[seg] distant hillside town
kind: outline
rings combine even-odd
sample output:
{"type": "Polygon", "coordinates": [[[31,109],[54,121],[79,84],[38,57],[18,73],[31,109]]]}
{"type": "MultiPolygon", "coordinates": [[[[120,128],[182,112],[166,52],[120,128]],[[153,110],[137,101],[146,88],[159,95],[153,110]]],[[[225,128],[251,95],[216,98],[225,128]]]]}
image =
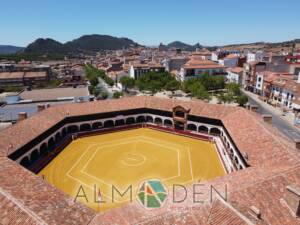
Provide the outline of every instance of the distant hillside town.
{"type": "Polygon", "coordinates": [[[181,42],[174,42],[167,45],[161,44],[157,47],[148,47],[142,46],[126,38],[116,38],[109,36],[89,35],[64,44],[48,39],[40,39],[23,49],[24,53],[39,53],[39,60],[14,59],[11,55],[6,57],[2,56],[0,63],[0,105],[0,122],[13,123],[17,121],[20,112],[25,113],[29,116],[38,111],[39,107],[49,107],[54,104],[60,104],[68,102],[99,101],[108,98],[119,98],[123,96],[142,95],[154,95],[167,98],[197,99],[209,102],[213,104],[229,104],[246,106],[248,93],[253,94],[261,101],[283,111],[292,113],[296,122],[300,108],[300,45],[297,41],[278,44],[259,43],[244,45],[236,45],[220,47],[205,47],[199,44],[193,45],[188,45],[181,42]],[[53,53],[65,53],[71,49],[72,54],[64,54],[63,58],[59,60],[47,57],[53,53]]]}

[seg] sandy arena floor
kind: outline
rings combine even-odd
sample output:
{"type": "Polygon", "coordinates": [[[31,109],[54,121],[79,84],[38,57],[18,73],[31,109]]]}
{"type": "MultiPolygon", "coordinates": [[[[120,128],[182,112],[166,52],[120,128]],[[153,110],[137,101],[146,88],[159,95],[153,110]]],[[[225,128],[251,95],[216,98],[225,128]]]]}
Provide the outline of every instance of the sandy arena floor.
{"type": "Polygon", "coordinates": [[[79,193],[81,196],[86,195],[87,198],[83,197],[76,198],[94,209],[100,211],[119,206],[130,201],[129,193],[123,197],[116,195],[112,204],[112,184],[123,193],[132,184],[133,199],[135,198],[138,186],[143,181],[150,179],[159,179],[168,187],[175,183],[178,184],[190,184],[199,180],[205,180],[224,175],[225,173],[214,146],[212,143],[191,138],[146,128],[142,128],[133,130],[123,131],[76,139],[69,145],[38,174],[44,176],[47,181],[66,193],[74,197],[79,193]],[[94,202],[99,199],[101,194],[101,200],[107,202],[99,204],[94,202]]]}

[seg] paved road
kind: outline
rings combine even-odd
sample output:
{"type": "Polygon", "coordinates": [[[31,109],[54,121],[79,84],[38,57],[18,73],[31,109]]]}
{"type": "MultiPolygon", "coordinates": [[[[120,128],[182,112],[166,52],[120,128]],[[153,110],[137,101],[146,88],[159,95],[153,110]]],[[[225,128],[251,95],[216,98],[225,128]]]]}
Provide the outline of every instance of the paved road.
{"type": "Polygon", "coordinates": [[[272,122],[275,127],[284,134],[292,140],[296,139],[300,139],[300,131],[295,127],[294,126],[283,119],[277,114],[279,113],[275,113],[274,110],[270,110],[268,105],[265,103],[255,98],[254,98],[246,92],[245,93],[249,99],[249,103],[251,104],[258,105],[258,113],[263,114],[268,114],[272,115],[272,122]]]}
{"type": "Polygon", "coordinates": [[[100,78],[98,78],[99,83],[98,86],[108,94],[108,99],[114,98],[113,97],[113,93],[112,91],[104,81],[100,78]]]}

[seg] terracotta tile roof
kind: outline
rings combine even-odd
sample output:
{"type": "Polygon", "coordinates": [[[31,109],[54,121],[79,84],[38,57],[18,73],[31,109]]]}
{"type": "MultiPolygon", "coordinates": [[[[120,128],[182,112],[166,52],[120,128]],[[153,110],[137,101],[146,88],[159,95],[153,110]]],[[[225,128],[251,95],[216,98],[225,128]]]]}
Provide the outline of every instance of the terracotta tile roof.
{"type": "MultiPolygon", "coordinates": [[[[38,221],[44,224],[87,224],[95,214],[95,212],[79,203],[74,203],[73,199],[60,191],[40,178],[9,159],[4,157],[0,157],[1,172],[0,173],[0,188],[1,198],[5,198],[5,202],[7,203],[6,207],[0,207],[0,224],[4,224],[6,219],[13,219],[13,216],[17,221],[17,216],[23,216],[18,219],[24,218],[23,224],[28,224],[24,221],[38,221]]],[[[5,203],[2,200],[0,204],[5,203]]],[[[39,223],[31,223],[35,225],[39,223]]]]}
{"type": "MultiPolygon", "coordinates": [[[[0,132],[0,174],[0,195],[6,207],[0,207],[1,223],[4,219],[11,219],[16,215],[20,215],[21,220],[34,222],[38,219],[49,224],[221,224],[243,224],[246,220],[254,221],[249,214],[249,207],[253,205],[262,211],[262,220],[255,221],[258,224],[300,224],[300,219],[293,217],[280,202],[287,185],[294,184],[300,186],[300,153],[289,140],[271,125],[265,124],[258,115],[241,108],[218,105],[207,104],[200,101],[183,101],[151,97],[133,97],[114,100],[107,100],[104,107],[102,101],[89,103],[60,105],[51,107],[0,132]],[[98,214],[81,204],[74,203],[72,199],[48,183],[7,158],[5,156],[19,148],[67,116],[75,116],[105,112],[142,108],[151,108],[171,111],[173,107],[179,105],[189,109],[192,115],[197,115],[221,120],[241,152],[248,155],[249,168],[204,182],[205,185],[214,185],[215,187],[227,185],[229,194],[228,203],[217,202],[192,205],[192,195],[188,197],[186,202],[180,203],[178,209],[174,209],[170,199],[172,199],[172,193],[168,195],[168,200],[164,207],[153,211],[145,210],[136,202],[98,214]],[[13,142],[12,148],[8,147],[13,142]]],[[[184,195],[179,190],[176,194],[184,195]]],[[[192,187],[188,187],[188,191],[192,191],[192,187]]]]}
{"type": "Polygon", "coordinates": [[[183,67],[183,68],[188,69],[209,69],[209,68],[213,69],[225,68],[225,67],[214,62],[209,60],[202,60],[194,58],[193,58],[187,62],[183,67]]]}
{"type": "Polygon", "coordinates": [[[5,192],[5,194],[0,189],[0,208],[1,218],[0,220],[1,224],[15,224],[13,225],[22,224],[20,225],[27,224],[45,224],[44,221],[37,217],[32,213],[20,205],[19,201],[9,196],[5,192]]]}
{"type": "Polygon", "coordinates": [[[241,67],[234,67],[232,68],[227,68],[226,71],[238,74],[242,73],[244,69],[241,67]]]}
{"type": "Polygon", "coordinates": [[[227,225],[247,225],[248,223],[235,212],[223,203],[221,200],[217,199],[213,202],[212,206],[209,217],[208,216],[208,221],[207,221],[209,225],[220,225],[218,224],[227,225]]]}
{"type": "Polygon", "coordinates": [[[225,57],[227,59],[239,58],[240,57],[234,54],[230,54],[225,57]]]}
{"type": "Polygon", "coordinates": [[[272,84],[275,86],[277,86],[282,87],[282,88],[290,91],[296,94],[300,94],[300,83],[299,85],[295,79],[294,81],[294,76],[292,75],[283,75],[279,74],[272,80],[272,84]]]}

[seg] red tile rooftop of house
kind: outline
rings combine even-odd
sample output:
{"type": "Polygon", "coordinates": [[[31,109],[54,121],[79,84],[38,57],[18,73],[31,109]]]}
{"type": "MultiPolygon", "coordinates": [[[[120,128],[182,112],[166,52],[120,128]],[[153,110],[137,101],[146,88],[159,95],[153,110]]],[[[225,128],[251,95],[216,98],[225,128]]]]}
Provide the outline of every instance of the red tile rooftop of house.
{"type": "Polygon", "coordinates": [[[187,69],[199,69],[216,68],[225,68],[224,66],[220,65],[219,64],[209,60],[202,60],[194,58],[193,58],[187,62],[183,67],[187,69]]]}
{"type": "MultiPolygon", "coordinates": [[[[96,102],[77,104],[68,104],[50,107],[27,119],[23,120],[0,132],[0,224],[190,224],[220,224],[224,225],[247,224],[264,224],[293,225],[300,224],[300,218],[293,213],[293,202],[297,202],[297,193],[293,193],[294,189],[286,187],[292,185],[300,188],[300,151],[276,129],[270,124],[265,122],[258,115],[243,108],[209,104],[199,101],[184,101],[150,97],[132,97],[115,100],[107,100],[103,108],[103,102],[96,102]],[[227,184],[228,196],[227,201],[220,198],[214,198],[213,201],[195,205],[191,204],[193,196],[188,196],[187,200],[177,205],[177,209],[169,200],[162,208],[150,211],[140,207],[139,203],[135,202],[101,213],[97,213],[83,204],[75,203],[72,198],[21,166],[6,156],[24,145],[60,121],[69,116],[76,116],[129,109],[148,108],[170,111],[177,104],[190,109],[190,114],[221,120],[236,145],[242,154],[247,154],[249,167],[202,183],[207,186],[222,187],[227,184]]],[[[172,194],[168,194],[168,199],[172,199],[172,194]]],[[[189,186],[188,191],[192,190],[193,186],[189,186]]],[[[175,191],[180,195],[182,191],[175,191]]]]}

